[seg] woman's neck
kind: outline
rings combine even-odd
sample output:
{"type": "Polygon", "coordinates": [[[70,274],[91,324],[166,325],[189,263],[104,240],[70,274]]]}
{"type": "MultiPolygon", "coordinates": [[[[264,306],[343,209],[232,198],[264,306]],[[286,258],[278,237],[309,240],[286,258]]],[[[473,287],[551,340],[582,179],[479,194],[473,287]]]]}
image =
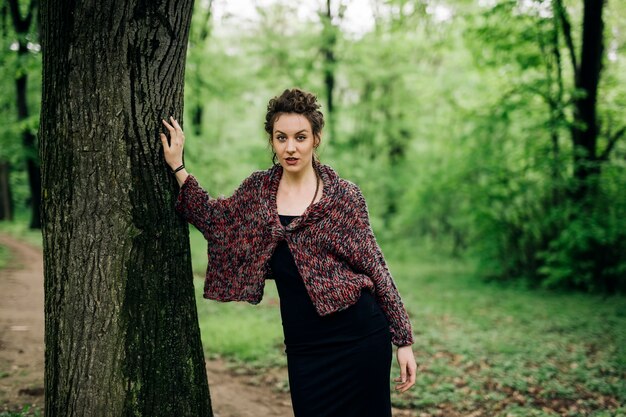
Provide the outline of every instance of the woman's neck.
{"type": "Polygon", "coordinates": [[[284,169],[283,168],[283,172],[281,182],[283,182],[287,189],[295,191],[300,190],[304,188],[316,183],[317,179],[315,171],[311,164],[307,169],[301,172],[296,173],[292,173],[284,169]]]}

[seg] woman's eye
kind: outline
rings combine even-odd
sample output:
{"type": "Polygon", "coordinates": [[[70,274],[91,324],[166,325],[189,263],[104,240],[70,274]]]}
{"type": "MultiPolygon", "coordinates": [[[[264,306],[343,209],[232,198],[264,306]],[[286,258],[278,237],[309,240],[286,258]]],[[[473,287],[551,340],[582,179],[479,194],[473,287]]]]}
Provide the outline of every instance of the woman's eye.
{"type": "Polygon", "coordinates": [[[306,139],[306,136],[298,136],[298,138],[301,142],[302,141],[306,139]]]}

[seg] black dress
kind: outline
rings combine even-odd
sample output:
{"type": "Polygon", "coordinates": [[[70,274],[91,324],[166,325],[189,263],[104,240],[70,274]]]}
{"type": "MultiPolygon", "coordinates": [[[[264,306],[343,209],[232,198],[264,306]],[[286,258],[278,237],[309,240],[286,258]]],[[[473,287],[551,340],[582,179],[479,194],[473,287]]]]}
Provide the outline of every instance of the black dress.
{"type": "MultiPolygon", "coordinates": [[[[270,264],[280,298],[280,306],[288,366],[289,385],[295,417],[391,417],[390,390],[390,372],[392,356],[391,335],[388,322],[370,290],[363,289],[359,300],[347,309],[324,316],[318,315],[304,285],[286,241],[282,240],[278,244],[270,260],[270,264]]],[[[279,215],[281,223],[286,225],[297,216],[279,215]]]]}

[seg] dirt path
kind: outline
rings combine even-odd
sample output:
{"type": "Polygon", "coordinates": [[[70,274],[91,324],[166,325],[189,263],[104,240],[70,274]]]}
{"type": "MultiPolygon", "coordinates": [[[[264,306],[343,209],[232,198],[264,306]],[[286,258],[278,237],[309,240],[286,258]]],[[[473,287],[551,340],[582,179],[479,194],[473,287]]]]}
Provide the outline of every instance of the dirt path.
{"type": "MultiPolygon", "coordinates": [[[[32,404],[43,410],[44,328],[43,257],[40,249],[33,247],[5,234],[0,234],[0,245],[7,247],[10,252],[10,260],[7,268],[0,270],[0,363],[0,410],[21,410],[25,404],[32,404]]],[[[286,378],[286,371],[279,370],[263,375],[246,374],[242,375],[235,374],[224,360],[208,360],[206,364],[214,413],[215,417],[293,417],[289,394],[272,388],[281,378],[286,378]]]]}
{"type": "MultiPolygon", "coordinates": [[[[44,403],[43,373],[44,367],[44,319],[43,258],[41,250],[0,232],[0,245],[7,247],[10,252],[8,267],[0,271],[0,369],[0,411],[13,411],[20,410],[29,403],[42,410],[44,403]]],[[[287,378],[287,369],[275,369],[263,374],[248,373],[242,374],[234,372],[223,359],[206,361],[206,366],[214,417],[293,417],[290,395],[279,388],[287,378]]],[[[394,416],[401,417],[415,415],[405,410],[394,410],[394,416]]]]}
{"type": "Polygon", "coordinates": [[[0,270],[0,377],[0,401],[2,409],[15,409],[19,405],[20,410],[24,404],[33,404],[43,407],[44,331],[43,304],[44,300],[43,283],[43,261],[41,251],[2,233],[0,237],[0,244],[8,248],[10,252],[8,268],[0,270]]]}

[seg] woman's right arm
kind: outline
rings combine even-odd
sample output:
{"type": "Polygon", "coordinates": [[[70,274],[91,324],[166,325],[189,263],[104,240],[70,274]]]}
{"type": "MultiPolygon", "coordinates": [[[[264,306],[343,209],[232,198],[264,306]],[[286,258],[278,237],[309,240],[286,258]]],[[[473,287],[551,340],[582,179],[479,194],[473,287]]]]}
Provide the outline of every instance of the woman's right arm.
{"type": "MultiPolygon", "coordinates": [[[[213,213],[219,204],[219,200],[213,199],[197,182],[193,176],[189,174],[185,167],[174,174],[179,186],[179,191],[175,205],[175,210],[204,234],[208,233],[209,223],[209,219],[216,213],[213,213]]],[[[162,121],[169,132],[170,140],[169,144],[165,134],[161,133],[160,134],[165,159],[172,171],[182,165],[182,158],[185,139],[183,131],[176,119],[170,116],[171,125],[163,119],[162,121]]]]}
{"type": "MultiPolygon", "coordinates": [[[[174,209],[198,229],[206,238],[215,223],[219,223],[231,202],[251,187],[258,189],[258,181],[262,175],[262,171],[257,171],[246,178],[230,197],[219,196],[215,198],[209,195],[207,191],[202,188],[195,177],[183,168],[175,174],[179,186],[179,190],[174,209]]],[[[182,155],[184,143],[184,134],[178,122],[170,116],[171,124],[163,121],[170,134],[170,141],[169,145],[166,135],[162,133],[160,135],[167,163],[173,171],[182,164],[182,155]]]]}
{"type": "Polygon", "coordinates": [[[184,167],[183,169],[179,171],[175,174],[179,187],[182,187],[182,185],[185,181],[189,174],[184,167]]]}
{"type": "Polygon", "coordinates": [[[226,200],[223,198],[214,198],[209,195],[207,191],[203,189],[193,175],[188,174],[180,188],[175,204],[175,211],[181,215],[186,221],[192,224],[208,239],[209,235],[214,228],[214,224],[220,222],[226,207],[226,200]]]}

